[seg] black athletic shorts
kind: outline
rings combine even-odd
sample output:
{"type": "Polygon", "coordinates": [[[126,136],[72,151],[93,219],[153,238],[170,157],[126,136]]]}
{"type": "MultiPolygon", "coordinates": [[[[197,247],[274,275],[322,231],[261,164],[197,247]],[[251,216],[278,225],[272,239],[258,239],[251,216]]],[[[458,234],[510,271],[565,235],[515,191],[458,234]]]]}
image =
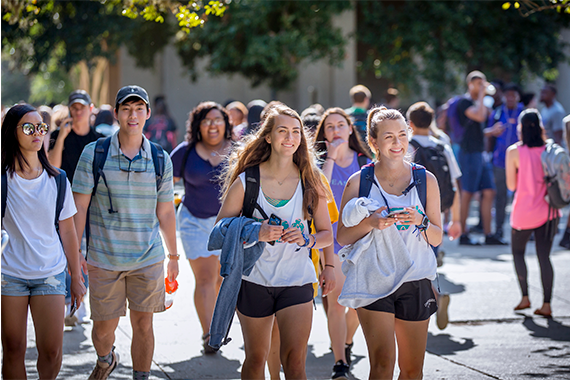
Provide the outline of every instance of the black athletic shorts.
{"type": "Polygon", "coordinates": [[[429,319],[430,316],[437,311],[437,306],[435,296],[433,292],[430,279],[423,279],[418,281],[407,282],[403,284],[392,294],[384,298],[380,299],[369,305],[362,308],[367,310],[393,313],[397,319],[409,321],[423,321],[429,319]]]}
{"type": "Polygon", "coordinates": [[[274,314],[280,310],[292,306],[309,302],[313,300],[313,286],[311,283],[300,286],[280,287],[265,287],[242,279],[241,286],[237,302],[237,308],[239,312],[248,317],[257,318],[267,317],[274,314]]]}

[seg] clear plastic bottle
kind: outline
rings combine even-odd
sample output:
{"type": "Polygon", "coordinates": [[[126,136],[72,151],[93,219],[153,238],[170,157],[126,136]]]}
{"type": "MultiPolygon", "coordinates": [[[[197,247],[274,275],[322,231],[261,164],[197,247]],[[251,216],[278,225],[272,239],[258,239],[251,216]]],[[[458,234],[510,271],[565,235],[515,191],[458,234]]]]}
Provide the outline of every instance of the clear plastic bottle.
{"type": "Polygon", "coordinates": [[[168,280],[168,276],[165,279],[165,292],[166,290],[165,299],[165,308],[168,309],[173,305],[174,298],[177,290],[178,288],[178,283],[176,280],[172,281],[172,282],[168,280]]]}

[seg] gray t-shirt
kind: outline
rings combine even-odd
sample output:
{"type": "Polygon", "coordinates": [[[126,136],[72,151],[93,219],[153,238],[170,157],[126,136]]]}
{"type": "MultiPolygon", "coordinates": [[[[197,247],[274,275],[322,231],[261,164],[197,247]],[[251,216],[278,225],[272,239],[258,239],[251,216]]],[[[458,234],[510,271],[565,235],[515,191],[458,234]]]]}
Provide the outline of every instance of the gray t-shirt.
{"type": "Polygon", "coordinates": [[[549,138],[554,139],[554,132],[560,131],[564,131],[563,119],[565,115],[565,111],[563,107],[556,99],[551,107],[546,107],[542,108],[541,113],[543,124],[549,138]]]}

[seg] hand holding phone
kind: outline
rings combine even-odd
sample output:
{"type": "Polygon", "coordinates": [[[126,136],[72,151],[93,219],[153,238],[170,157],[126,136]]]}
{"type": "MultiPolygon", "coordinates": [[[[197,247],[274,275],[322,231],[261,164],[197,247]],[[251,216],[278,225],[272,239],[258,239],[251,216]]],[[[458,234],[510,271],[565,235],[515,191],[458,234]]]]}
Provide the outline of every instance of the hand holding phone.
{"type": "MultiPolygon", "coordinates": [[[[281,218],[275,215],[276,214],[271,214],[271,215],[268,222],[269,225],[280,226],[282,222],[281,218]]],[[[274,246],[275,242],[275,241],[271,241],[267,243],[274,246]]]]}
{"type": "Polygon", "coordinates": [[[389,213],[386,217],[388,218],[392,218],[396,216],[396,215],[403,214],[408,214],[410,213],[404,210],[397,210],[389,213]]]}

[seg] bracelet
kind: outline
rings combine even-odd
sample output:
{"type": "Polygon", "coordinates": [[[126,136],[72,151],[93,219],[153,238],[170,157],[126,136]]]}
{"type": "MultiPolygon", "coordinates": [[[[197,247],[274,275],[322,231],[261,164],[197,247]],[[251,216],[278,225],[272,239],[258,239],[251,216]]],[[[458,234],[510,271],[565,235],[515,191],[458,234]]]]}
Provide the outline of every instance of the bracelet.
{"type": "Polygon", "coordinates": [[[316,236],[314,235],[309,235],[313,237],[313,243],[310,248],[311,249],[313,249],[316,244],[316,236]]]}
{"type": "Polygon", "coordinates": [[[328,160],[329,159],[333,161],[334,163],[336,160],[334,158],[326,156],[328,157],[324,160],[328,160]]]}
{"type": "Polygon", "coordinates": [[[180,256],[179,254],[169,254],[167,255],[169,259],[174,260],[179,260],[180,256]]]}
{"type": "Polygon", "coordinates": [[[299,245],[299,247],[304,248],[302,247],[307,247],[309,245],[310,241],[310,239],[303,234],[302,233],[303,240],[304,238],[304,243],[303,245],[299,245]]]}
{"type": "Polygon", "coordinates": [[[331,264],[325,264],[325,267],[330,267],[335,268],[335,266],[331,264]]]}

